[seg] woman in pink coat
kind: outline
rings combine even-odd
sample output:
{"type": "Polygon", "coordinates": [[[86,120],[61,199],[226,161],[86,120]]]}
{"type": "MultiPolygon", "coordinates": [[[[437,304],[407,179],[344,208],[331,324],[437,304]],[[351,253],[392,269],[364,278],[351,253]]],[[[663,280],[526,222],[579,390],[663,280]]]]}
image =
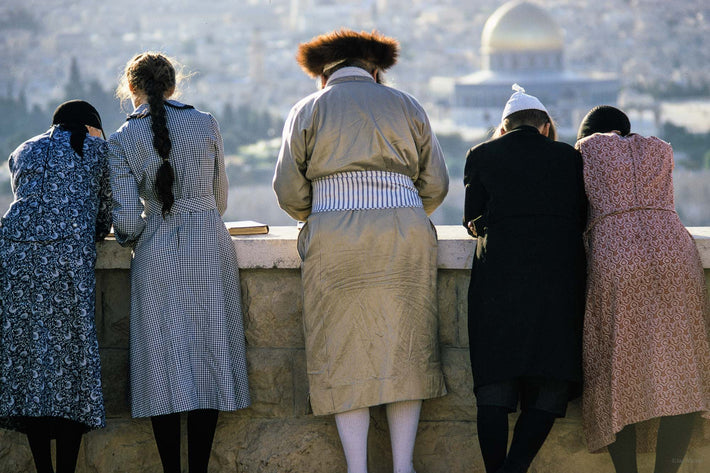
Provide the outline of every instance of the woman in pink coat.
{"type": "Polygon", "coordinates": [[[659,139],[631,133],[629,120],[623,112],[610,106],[599,106],[590,111],[581,124],[576,145],[583,157],[585,187],[590,206],[586,234],[588,276],[584,334],[584,375],[583,420],[589,449],[596,452],[607,446],[617,473],[636,472],[636,426],[643,421],[659,418],[655,473],[677,472],[686,453],[697,412],[710,412],[710,354],[706,321],[708,311],[702,266],[695,244],[675,212],[672,180],[673,156],[671,145],[659,139]]]}

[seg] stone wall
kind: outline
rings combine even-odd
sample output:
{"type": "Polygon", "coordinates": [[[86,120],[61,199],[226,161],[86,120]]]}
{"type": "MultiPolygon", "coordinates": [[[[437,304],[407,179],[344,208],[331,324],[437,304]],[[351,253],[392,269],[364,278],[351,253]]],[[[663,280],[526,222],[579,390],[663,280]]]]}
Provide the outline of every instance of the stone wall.
{"type": "MultiPolygon", "coordinates": [[[[251,389],[253,406],[238,412],[220,414],[210,467],[210,472],[271,473],[345,473],[345,462],[332,416],[314,417],[309,410],[301,318],[302,300],[294,231],[275,228],[268,237],[240,237],[235,242],[239,253],[251,389]]],[[[484,472],[476,435],[475,409],[468,353],[466,299],[472,243],[460,229],[438,227],[441,245],[439,269],[440,344],[449,395],[424,402],[415,452],[415,468],[420,473],[484,472]]],[[[81,473],[162,472],[149,420],[131,419],[128,401],[129,265],[130,254],[111,241],[101,244],[97,275],[97,326],[101,349],[107,428],[87,434],[84,438],[77,471],[81,473]]],[[[578,401],[571,404],[566,418],[558,421],[530,471],[536,473],[614,472],[607,454],[587,454],[581,427],[580,405],[578,401]]],[[[372,408],[369,442],[370,473],[391,472],[390,444],[384,408],[372,408]]],[[[0,473],[32,472],[34,468],[25,437],[14,432],[0,431],[0,473]]],[[[699,421],[682,473],[710,472],[710,421],[699,421]]],[[[704,229],[696,237],[706,268],[710,268],[710,229],[704,229]]],[[[653,460],[651,453],[640,456],[641,471],[650,471],[653,460]]],[[[710,269],[706,269],[706,285],[710,292],[710,269]]],[[[510,416],[511,427],[516,416],[510,416]]]]}

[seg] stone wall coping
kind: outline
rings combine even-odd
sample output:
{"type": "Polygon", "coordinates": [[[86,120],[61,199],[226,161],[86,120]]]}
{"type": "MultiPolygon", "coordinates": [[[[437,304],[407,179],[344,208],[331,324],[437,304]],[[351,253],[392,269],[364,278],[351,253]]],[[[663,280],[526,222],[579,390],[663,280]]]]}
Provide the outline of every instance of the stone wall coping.
{"type": "MultiPolygon", "coordinates": [[[[268,234],[234,236],[233,240],[237,251],[239,269],[263,269],[276,268],[280,269],[299,268],[301,261],[296,248],[298,230],[295,226],[271,226],[268,234]]],[[[471,267],[475,246],[475,240],[469,236],[462,226],[454,225],[436,225],[439,242],[438,267],[442,269],[467,269],[471,267]]],[[[131,249],[120,247],[114,239],[110,238],[98,244],[98,252],[97,269],[130,269],[131,249]]],[[[687,227],[696,243],[704,268],[710,269],[710,227],[687,227]]]]}

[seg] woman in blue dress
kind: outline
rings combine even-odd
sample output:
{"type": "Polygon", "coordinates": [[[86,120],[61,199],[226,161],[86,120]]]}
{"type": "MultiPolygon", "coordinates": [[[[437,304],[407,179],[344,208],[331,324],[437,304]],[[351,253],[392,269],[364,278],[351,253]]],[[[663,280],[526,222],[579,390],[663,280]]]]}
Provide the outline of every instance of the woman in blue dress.
{"type": "Polygon", "coordinates": [[[60,105],[54,113],[52,126],[48,131],[21,144],[10,156],[9,162],[14,200],[1,222],[0,231],[0,348],[0,427],[26,433],[38,473],[54,472],[50,452],[50,438],[57,438],[57,472],[74,472],[83,432],[105,426],[105,415],[101,385],[100,363],[94,316],[96,242],[108,234],[111,223],[111,196],[106,145],[98,112],[87,102],[75,100],[60,105]]]}

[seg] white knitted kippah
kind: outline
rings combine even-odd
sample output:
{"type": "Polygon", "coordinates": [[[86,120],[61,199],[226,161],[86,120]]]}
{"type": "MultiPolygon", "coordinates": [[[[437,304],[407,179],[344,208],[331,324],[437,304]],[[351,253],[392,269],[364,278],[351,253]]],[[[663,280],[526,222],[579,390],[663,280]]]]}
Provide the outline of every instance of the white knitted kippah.
{"type": "Polygon", "coordinates": [[[502,115],[502,121],[513,113],[523,110],[530,110],[528,109],[540,110],[548,113],[546,109],[539,99],[531,95],[525,94],[525,89],[520,86],[516,83],[511,87],[515,91],[507,102],[502,115]]]}

